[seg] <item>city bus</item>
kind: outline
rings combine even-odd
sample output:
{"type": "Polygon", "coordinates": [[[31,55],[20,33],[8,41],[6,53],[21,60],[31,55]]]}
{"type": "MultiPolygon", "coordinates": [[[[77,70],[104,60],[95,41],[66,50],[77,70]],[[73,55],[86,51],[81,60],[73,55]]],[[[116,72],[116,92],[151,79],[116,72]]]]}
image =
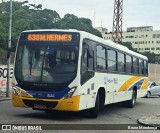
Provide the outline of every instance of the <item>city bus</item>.
{"type": "Polygon", "coordinates": [[[135,105],[137,98],[145,96],[147,92],[148,80],[148,71],[147,57],[130,50],[126,47],[115,43],[109,40],[105,40],[89,33],[82,31],[67,29],[69,30],[52,29],[54,30],[33,30],[23,31],[20,36],[18,42],[14,67],[12,94],[12,100],[13,106],[31,108],[35,110],[42,110],[46,112],[53,110],[62,111],[73,111],[78,112],[86,109],[91,118],[96,118],[101,110],[103,110],[104,106],[109,104],[121,102],[132,109],[135,105]]]}

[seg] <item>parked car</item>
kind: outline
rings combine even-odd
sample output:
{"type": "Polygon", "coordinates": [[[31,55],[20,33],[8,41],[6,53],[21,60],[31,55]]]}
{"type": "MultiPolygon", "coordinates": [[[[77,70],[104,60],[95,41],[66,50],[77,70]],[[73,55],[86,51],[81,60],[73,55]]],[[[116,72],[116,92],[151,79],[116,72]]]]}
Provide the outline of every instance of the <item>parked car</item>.
{"type": "Polygon", "coordinates": [[[158,84],[155,82],[149,82],[148,85],[148,90],[146,96],[146,97],[155,96],[160,96],[160,84],[158,84]]]}

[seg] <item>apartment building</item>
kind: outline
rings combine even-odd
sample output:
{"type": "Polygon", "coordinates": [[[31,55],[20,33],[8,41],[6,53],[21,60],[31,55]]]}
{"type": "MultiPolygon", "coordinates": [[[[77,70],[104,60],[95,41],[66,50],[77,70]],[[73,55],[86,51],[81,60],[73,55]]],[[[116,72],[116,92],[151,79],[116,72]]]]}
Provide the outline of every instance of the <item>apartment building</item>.
{"type": "MultiPolygon", "coordinates": [[[[128,42],[132,43],[132,47],[136,49],[137,51],[142,52],[148,51],[152,52],[156,54],[160,54],[160,30],[153,30],[153,26],[144,26],[140,27],[131,27],[127,28],[127,31],[124,31],[122,35],[123,36],[122,41],[124,42],[128,42]]],[[[98,30],[102,33],[103,38],[107,40],[112,40],[112,33],[110,32],[102,32],[102,27],[100,28],[95,28],[98,30]]],[[[108,31],[107,29],[104,31],[108,31]]]]}

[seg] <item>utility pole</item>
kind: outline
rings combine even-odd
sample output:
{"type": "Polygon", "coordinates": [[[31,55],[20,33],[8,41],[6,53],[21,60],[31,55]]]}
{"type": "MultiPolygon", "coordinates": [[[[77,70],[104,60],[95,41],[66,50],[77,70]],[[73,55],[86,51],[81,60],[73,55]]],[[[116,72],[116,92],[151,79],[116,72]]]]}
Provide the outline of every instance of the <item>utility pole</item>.
{"type": "Polygon", "coordinates": [[[12,0],[10,0],[10,14],[9,27],[9,32],[8,45],[8,51],[7,55],[8,61],[7,70],[8,68],[7,76],[7,80],[6,93],[6,97],[9,97],[10,85],[10,59],[11,45],[11,34],[12,30],[11,32],[12,28],[12,0]]]}
{"type": "Polygon", "coordinates": [[[123,6],[123,0],[115,0],[114,9],[113,21],[112,34],[113,41],[120,44],[122,43],[122,20],[123,6]]]}

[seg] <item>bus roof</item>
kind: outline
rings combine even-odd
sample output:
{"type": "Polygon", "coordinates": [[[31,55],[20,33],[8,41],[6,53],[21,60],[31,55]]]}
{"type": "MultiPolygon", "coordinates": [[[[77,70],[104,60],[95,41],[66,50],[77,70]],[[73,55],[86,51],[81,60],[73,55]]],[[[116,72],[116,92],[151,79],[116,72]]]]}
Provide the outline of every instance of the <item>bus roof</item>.
{"type": "Polygon", "coordinates": [[[41,29],[39,30],[27,30],[22,32],[22,33],[27,32],[44,32],[42,31],[46,32],[49,31],[53,31],[68,32],[76,32],[80,33],[81,37],[83,38],[87,38],[103,44],[107,46],[112,47],[117,50],[127,53],[130,55],[132,55],[136,57],[138,57],[142,59],[148,60],[148,58],[147,57],[143,55],[128,49],[128,48],[119,44],[115,43],[114,42],[110,40],[106,40],[102,38],[96,36],[90,33],[84,31],[80,31],[75,29],[41,29]]]}

